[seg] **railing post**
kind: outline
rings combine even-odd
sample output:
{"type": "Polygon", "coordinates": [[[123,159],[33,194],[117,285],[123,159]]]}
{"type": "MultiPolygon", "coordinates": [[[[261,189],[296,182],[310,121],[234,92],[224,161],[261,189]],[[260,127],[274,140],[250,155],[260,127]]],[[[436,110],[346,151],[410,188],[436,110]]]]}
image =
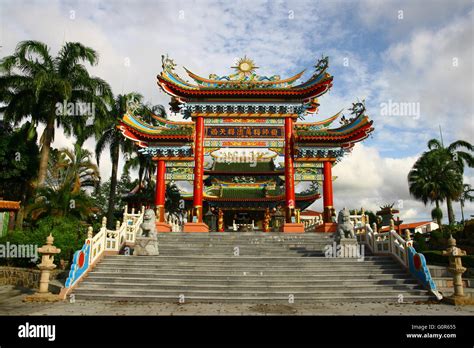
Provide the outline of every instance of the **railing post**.
{"type": "Polygon", "coordinates": [[[406,240],[405,247],[405,263],[407,267],[409,266],[408,257],[408,248],[412,246],[413,244],[413,242],[411,238],[411,234],[408,228],[407,230],[406,228],[405,233],[406,240]]]}
{"type": "Polygon", "coordinates": [[[393,249],[393,240],[392,231],[395,231],[395,226],[394,221],[392,218],[390,221],[389,239],[389,250],[391,254],[394,254],[393,249]]]}
{"type": "Polygon", "coordinates": [[[376,249],[375,248],[375,246],[376,234],[378,233],[377,229],[377,225],[374,221],[373,225],[373,229],[372,244],[372,249],[375,254],[376,249]]]}

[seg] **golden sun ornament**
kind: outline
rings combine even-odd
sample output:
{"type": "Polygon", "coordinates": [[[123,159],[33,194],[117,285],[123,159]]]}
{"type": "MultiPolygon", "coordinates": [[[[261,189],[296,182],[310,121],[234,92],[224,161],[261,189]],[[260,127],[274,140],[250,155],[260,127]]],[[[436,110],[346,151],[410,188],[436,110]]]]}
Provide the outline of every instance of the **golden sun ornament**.
{"type": "Polygon", "coordinates": [[[258,67],[255,64],[253,60],[248,58],[245,55],[244,57],[239,59],[237,62],[236,66],[231,67],[235,69],[236,69],[238,73],[243,75],[246,76],[253,74],[258,67]]]}

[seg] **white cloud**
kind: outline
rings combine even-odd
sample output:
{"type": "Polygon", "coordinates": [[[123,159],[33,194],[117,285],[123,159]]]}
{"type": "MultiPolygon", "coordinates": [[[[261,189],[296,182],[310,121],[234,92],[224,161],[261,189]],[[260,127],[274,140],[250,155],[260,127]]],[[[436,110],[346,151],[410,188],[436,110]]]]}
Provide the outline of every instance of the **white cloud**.
{"type": "MultiPolygon", "coordinates": [[[[386,126],[395,127],[399,130],[410,129],[429,134],[431,138],[438,135],[438,124],[442,127],[445,137],[451,141],[459,139],[472,140],[474,132],[474,111],[472,99],[474,92],[472,78],[474,73],[473,66],[473,41],[474,35],[472,23],[474,19],[474,10],[462,17],[457,18],[440,29],[422,29],[415,31],[407,39],[394,43],[381,54],[383,58],[384,66],[382,70],[376,77],[375,83],[381,87],[375,101],[381,103],[390,100],[397,102],[420,102],[420,117],[392,116],[377,117],[377,123],[382,129],[386,126]]],[[[375,136],[379,138],[382,132],[375,136]]]]}

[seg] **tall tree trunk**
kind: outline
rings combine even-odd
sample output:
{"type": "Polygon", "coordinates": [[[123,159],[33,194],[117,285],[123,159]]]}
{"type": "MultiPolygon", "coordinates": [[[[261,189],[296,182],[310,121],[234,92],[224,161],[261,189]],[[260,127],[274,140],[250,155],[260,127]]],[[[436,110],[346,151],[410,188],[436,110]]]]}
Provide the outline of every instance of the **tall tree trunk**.
{"type": "MultiPolygon", "coordinates": [[[[436,217],[438,226],[439,224],[439,229],[442,230],[442,222],[440,217],[438,216],[436,217]]],[[[440,205],[438,200],[435,201],[436,205],[436,208],[439,209],[440,209],[440,205]]]]}
{"type": "Polygon", "coordinates": [[[112,162],[112,169],[110,189],[109,197],[109,201],[107,215],[107,226],[112,229],[114,225],[114,215],[116,196],[117,183],[118,167],[120,151],[120,146],[116,141],[114,145],[111,150],[112,162]]]}
{"type": "Polygon", "coordinates": [[[449,224],[451,225],[455,223],[455,217],[452,204],[452,201],[450,197],[447,197],[446,201],[447,205],[448,217],[449,224]]]}
{"type": "Polygon", "coordinates": [[[27,185],[23,184],[23,192],[21,197],[20,208],[18,212],[17,213],[15,223],[15,229],[18,230],[22,230],[25,212],[25,209],[27,197],[27,185]]]}
{"type": "Polygon", "coordinates": [[[54,124],[55,118],[52,116],[50,116],[47,121],[46,127],[43,133],[42,138],[42,142],[41,147],[39,168],[38,177],[38,187],[43,187],[46,177],[51,146],[52,141],[54,133],[54,124]]]}
{"type": "Polygon", "coordinates": [[[460,201],[461,209],[462,221],[464,224],[464,214],[463,210],[464,206],[464,201],[462,200],[460,201]]]}
{"type": "Polygon", "coordinates": [[[23,204],[21,204],[19,209],[16,215],[15,225],[15,229],[18,230],[22,230],[23,223],[24,217],[24,208],[23,204]]]}

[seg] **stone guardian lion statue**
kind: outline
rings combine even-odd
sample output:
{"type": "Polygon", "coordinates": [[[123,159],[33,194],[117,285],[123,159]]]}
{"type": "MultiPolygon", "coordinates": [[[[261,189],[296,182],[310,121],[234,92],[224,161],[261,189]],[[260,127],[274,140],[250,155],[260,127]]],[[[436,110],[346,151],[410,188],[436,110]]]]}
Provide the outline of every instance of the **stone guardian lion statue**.
{"type": "Polygon", "coordinates": [[[157,235],[156,232],[155,213],[153,209],[147,209],[144,213],[143,221],[140,225],[135,239],[134,253],[132,254],[135,256],[146,256],[159,255],[157,235]]]}
{"type": "Polygon", "coordinates": [[[339,212],[337,222],[338,224],[335,236],[335,240],[338,244],[340,242],[341,238],[356,239],[355,233],[354,232],[354,228],[350,220],[350,211],[345,208],[340,211],[339,212]]]}

